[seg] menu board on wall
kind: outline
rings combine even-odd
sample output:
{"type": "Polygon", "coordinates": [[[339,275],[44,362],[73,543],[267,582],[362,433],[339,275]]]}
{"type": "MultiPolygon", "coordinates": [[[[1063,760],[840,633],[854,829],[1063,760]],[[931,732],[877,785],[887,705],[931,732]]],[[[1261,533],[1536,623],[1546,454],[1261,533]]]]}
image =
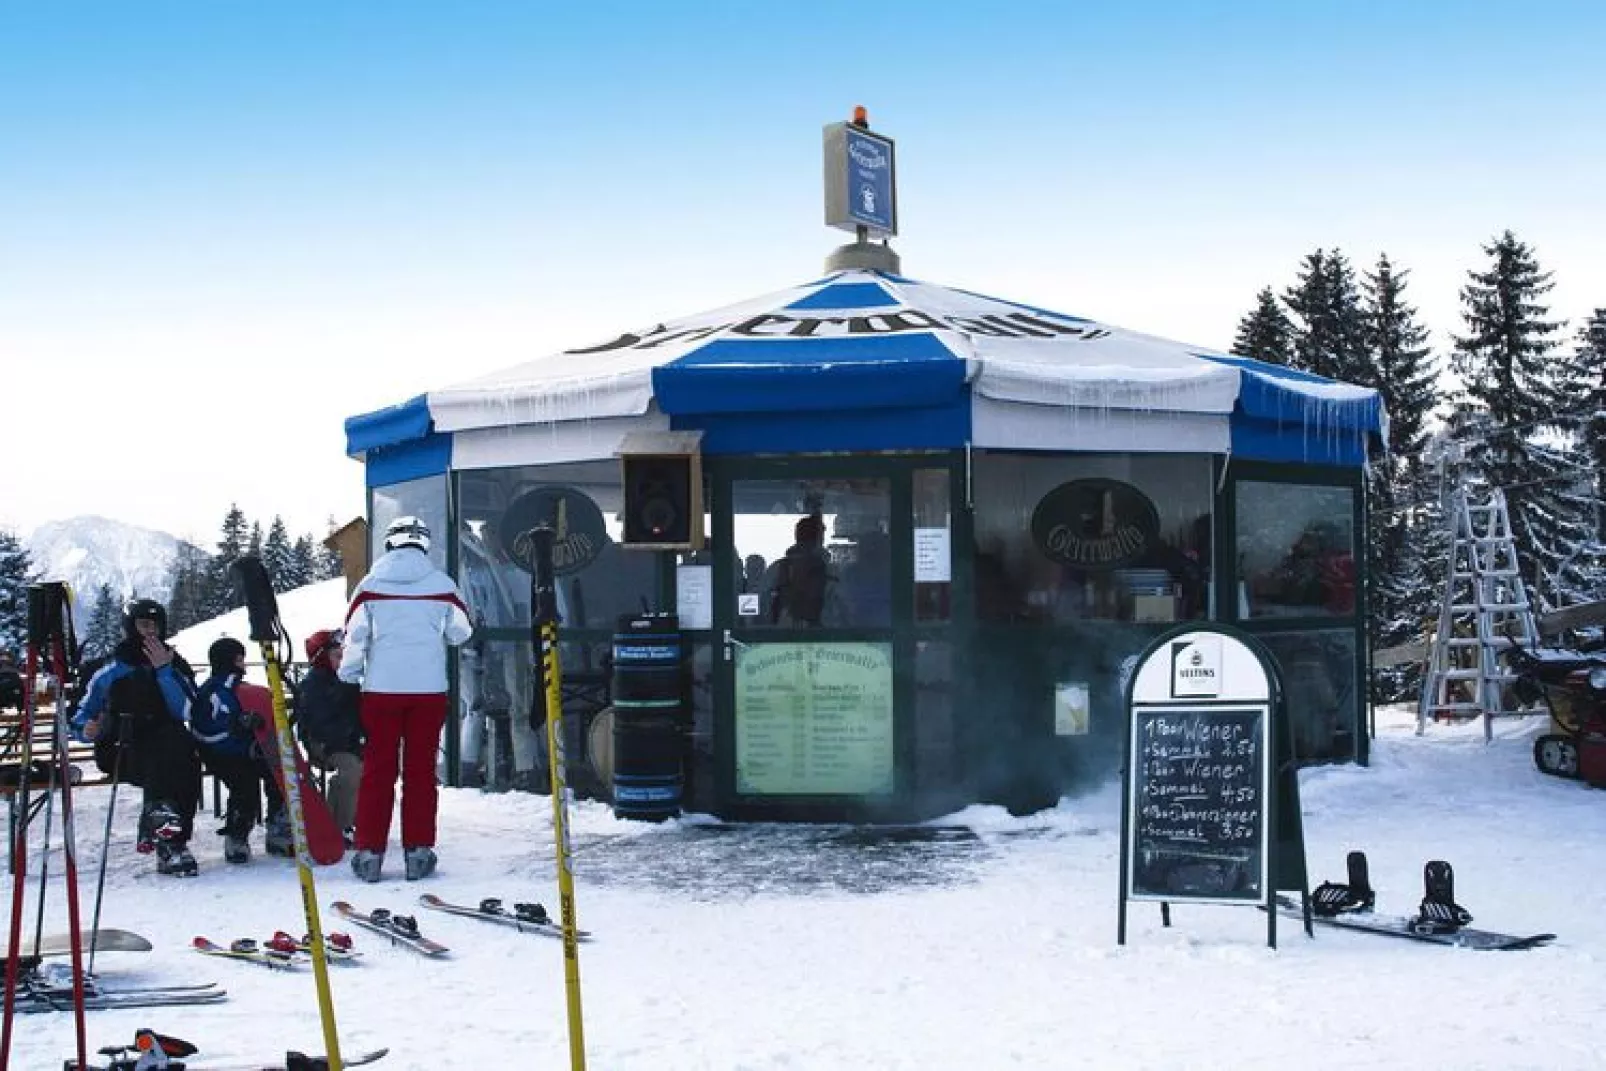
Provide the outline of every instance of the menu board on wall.
{"type": "Polygon", "coordinates": [[[743,795],[889,795],[895,786],[892,649],[888,643],[762,643],[736,649],[736,790],[743,795]]]}

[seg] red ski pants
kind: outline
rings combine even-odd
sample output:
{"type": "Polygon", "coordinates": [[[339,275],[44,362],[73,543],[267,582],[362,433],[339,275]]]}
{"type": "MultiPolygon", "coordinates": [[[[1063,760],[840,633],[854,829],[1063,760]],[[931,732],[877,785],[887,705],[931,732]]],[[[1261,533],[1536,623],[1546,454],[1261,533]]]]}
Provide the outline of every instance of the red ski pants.
{"type": "Polygon", "coordinates": [[[383,853],[387,844],[399,768],[402,780],[402,843],[405,848],[435,845],[438,793],[435,768],[438,746],[448,707],[446,694],[408,694],[363,692],[358,713],[367,737],[356,813],[355,848],[383,853]]]}

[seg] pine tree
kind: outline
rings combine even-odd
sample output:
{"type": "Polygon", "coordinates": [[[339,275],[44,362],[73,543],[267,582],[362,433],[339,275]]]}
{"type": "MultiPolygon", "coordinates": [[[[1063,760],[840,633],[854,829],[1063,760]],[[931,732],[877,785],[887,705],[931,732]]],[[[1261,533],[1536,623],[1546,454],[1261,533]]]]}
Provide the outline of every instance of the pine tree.
{"type": "MultiPolygon", "coordinates": [[[[1442,521],[1436,505],[1437,481],[1425,460],[1429,441],[1427,421],[1439,403],[1437,388],[1438,369],[1427,343],[1429,331],[1418,323],[1416,310],[1403,298],[1409,272],[1395,269],[1385,254],[1363,279],[1364,338],[1374,381],[1390,417],[1386,455],[1372,461],[1368,486],[1370,517],[1368,564],[1373,586],[1369,606],[1371,642],[1375,650],[1425,638],[1436,606],[1437,578],[1444,564],[1433,555],[1443,547],[1442,521]]],[[[1409,688],[1408,674],[1394,667],[1379,672],[1374,698],[1392,702],[1409,688]]]]}
{"type": "Polygon", "coordinates": [[[232,566],[247,551],[250,536],[244,513],[232,503],[223,520],[216,553],[211,558],[208,582],[202,608],[204,620],[219,616],[242,605],[236,590],[232,566]]]}
{"type": "Polygon", "coordinates": [[[320,565],[319,558],[315,550],[312,537],[308,534],[303,534],[297,538],[291,549],[291,557],[296,575],[301,578],[303,584],[314,583],[324,578],[319,574],[320,565]]]}
{"type": "Polygon", "coordinates": [[[1574,362],[1577,376],[1586,393],[1568,408],[1583,410],[1578,427],[1580,449],[1593,473],[1594,517],[1594,540],[1606,543],[1606,308],[1597,308],[1578,333],[1574,362]]]}
{"type": "Polygon", "coordinates": [[[1328,252],[1318,249],[1304,259],[1296,285],[1285,293],[1284,300],[1295,317],[1291,365],[1324,377],[1367,386],[1373,385],[1370,365],[1367,358],[1365,318],[1355,277],[1346,257],[1338,249],[1328,252]]]}
{"type": "Polygon", "coordinates": [[[103,583],[98,589],[82,635],[81,654],[84,659],[109,656],[122,638],[122,607],[117,593],[109,583],[103,583]]]}
{"type": "Polygon", "coordinates": [[[0,650],[8,650],[20,656],[27,644],[27,605],[28,587],[31,581],[32,566],[28,551],[13,532],[0,529],[0,650]]]}
{"type": "Polygon", "coordinates": [[[261,556],[264,565],[273,581],[275,591],[280,592],[292,590],[306,583],[307,579],[298,569],[283,519],[275,514],[262,547],[261,556]]]}
{"type": "Polygon", "coordinates": [[[249,538],[247,544],[246,553],[261,558],[263,551],[263,532],[259,521],[252,521],[249,538]]]}
{"type": "Polygon", "coordinates": [[[170,632],[177,632],[215,616],[208,612],[208,602],[214,581],[213,561],[205,552],[186,543],[180,543],[168,580],[169,599],[167,608],[170,632]]]}
{"type": "MultiPolygon", "coordinates": [[[[335,579],[344,575],[344,566],[341,554],[331,546],[320,543],[316,549],[318,555],[319,565],[316,576],[320,580],[335,579]]],[[[326,538],[340,528],[340,525],[331,514],[326,521],[327,529],[326,538]]]]}
{"type": "Polygon", "coordinates": [[[1266,286],[1257,296],[1255,308],[1241,319],[1232,349],[1233,353],[1269,363],[1289,366],[1293,357],[1294,327],[1271,288],[1266,286]]]}
{"type": "Polygon", "coordinates": [[[1464,386],[1464,405],[1488,422],[1487,432],[1466,442],[1468,463],[1486,483],[1505,492],[1522,575],[1531,596],[1549,606],[1559,582],[1554,573],[1588,534],[1585,521],[1586,498],[1573,488],[1580,475],[1567,443],[1555,443],[1555,431],[1564,426],[1567,412],[1578,404],[1571,362],[1555,360],[1556,335],[1564,325],[1547,317],[1548,307],[1540,301],[1553,287],[1550,273],[1541,271],[1533,251],[1508,231],[1482,248],[1490,262],[1486,270],[1470,270],[1461,297],[1465,335],[1456,336],[1453,366],[1464,386]]]}

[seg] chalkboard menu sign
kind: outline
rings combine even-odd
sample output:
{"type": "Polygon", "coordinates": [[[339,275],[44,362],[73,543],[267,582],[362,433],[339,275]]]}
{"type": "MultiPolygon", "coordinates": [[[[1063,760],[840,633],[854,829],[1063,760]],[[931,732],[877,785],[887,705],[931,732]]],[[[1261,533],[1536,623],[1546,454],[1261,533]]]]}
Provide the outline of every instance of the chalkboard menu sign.
{"type": "Polygon", "coordinates": [[[1132,711],[1131,828],[1129,895],[1136,899],[1235,901],[1264,901],[1267,867],[1265,817],[1269,794],[1266,708],[1176,705],[1132,711]]]}
{"type": "Polygon", "coordinates": [[[743,795],[877,795],[891,793],[895,787],[892,649],[888,643],[760,643],[738,648],[735,676],[736,750],[736,790],[743,795]]]}

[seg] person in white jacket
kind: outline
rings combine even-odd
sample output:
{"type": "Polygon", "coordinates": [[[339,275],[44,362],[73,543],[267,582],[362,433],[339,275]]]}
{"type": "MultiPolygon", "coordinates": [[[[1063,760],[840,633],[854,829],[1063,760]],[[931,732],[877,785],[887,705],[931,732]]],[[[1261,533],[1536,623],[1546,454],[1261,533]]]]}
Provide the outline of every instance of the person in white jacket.
{"type": "Polygon", "coordinates": [[[448,708],[446,650],[467,640],[473,631],[466,605],[454,581],[429,561],[430,532],[420,518],[409,516],[395,520],[386,528],[385,551],[354,591],[346,618],[344,655],[337,674],[342,681],[361,685],[360,718],[367,740],[358,795],[352,869],[362,881],[379,882],[388,839],[398,768],[402,779],[402,840],[407,880],[419,880],[434,872],[438,794],[435,770],[436,755],[448,708]]]}

